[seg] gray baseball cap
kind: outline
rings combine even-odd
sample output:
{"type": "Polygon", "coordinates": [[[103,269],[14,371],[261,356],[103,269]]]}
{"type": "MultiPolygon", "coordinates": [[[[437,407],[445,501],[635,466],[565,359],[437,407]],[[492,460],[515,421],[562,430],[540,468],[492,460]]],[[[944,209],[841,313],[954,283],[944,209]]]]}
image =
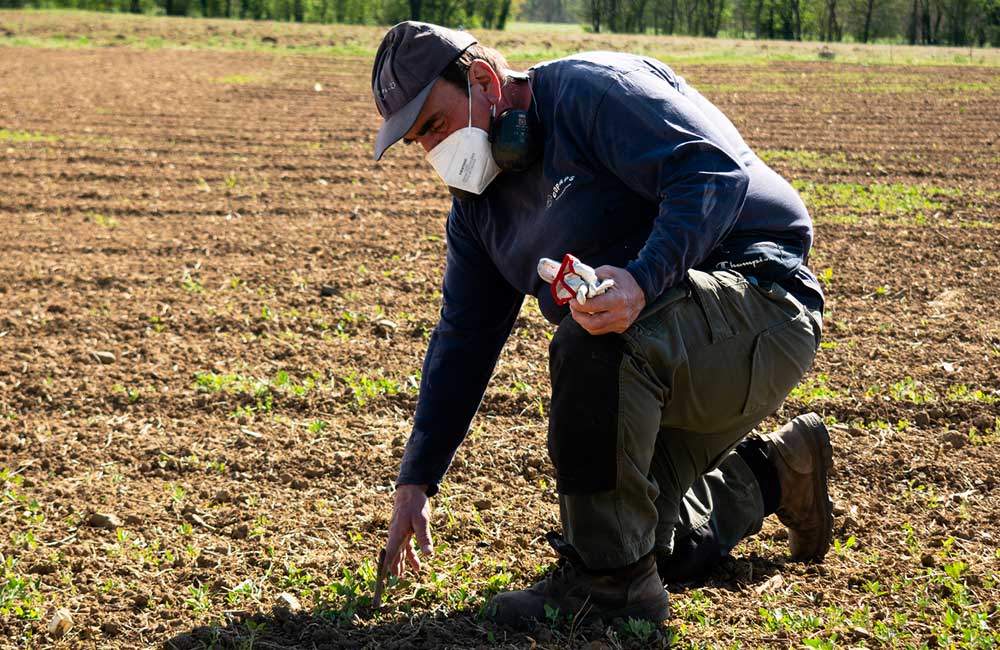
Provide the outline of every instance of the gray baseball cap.
{"type": "Polygon", "coordinates": [[[372,90],[376,105],[385,120],[375,140],[374,159],[379,160],[388,147],[402,138],[413,125],[436,80],[449,64],[477,40],[470,34],[427,23],[408,21],[397,24],[384,37],[377,52],[372,72],[372,90]]]}

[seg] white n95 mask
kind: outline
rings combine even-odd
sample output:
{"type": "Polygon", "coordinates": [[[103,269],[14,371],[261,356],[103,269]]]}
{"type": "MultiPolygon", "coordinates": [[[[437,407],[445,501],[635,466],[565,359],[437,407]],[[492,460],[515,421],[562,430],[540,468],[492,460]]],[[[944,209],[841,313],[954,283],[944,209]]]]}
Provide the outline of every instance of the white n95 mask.
{"type": "Polygon", "coordinates": [[[452,133],[427,153],[426,158],[434,168],[444,182],[450,187],[477,195],[481,194],[500,171],[493,158],[488,133],[484,130],[472,126],[472,99],[470,82],[469,93],[469,125],[452,133]]]}

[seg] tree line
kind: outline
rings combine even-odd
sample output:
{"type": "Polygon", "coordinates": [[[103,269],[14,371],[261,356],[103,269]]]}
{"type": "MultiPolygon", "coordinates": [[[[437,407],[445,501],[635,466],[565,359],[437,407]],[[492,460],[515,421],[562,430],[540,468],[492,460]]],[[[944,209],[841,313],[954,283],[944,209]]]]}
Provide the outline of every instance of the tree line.
{"type": "MultiPolygon", "coordinates": [[[[876,40],[902,41],[911,44],[967,46],[1000,46],[1000,0],[582,0],[582,16],[593,31],[602,31],[696,35],[713,37],[724,33],[729,36],[773,39],[870,42],[876,40]]],[[[559,0],[536,0],[540,2],[555,2],[559,0]]]]}
{"type": "Polygon", "coordinates": [[[518,0],[0,0],[0,8],[65,8],[98,11],[156,14],[161,15],[325,23],[373,24],[388,25],[410,19],[469,28],[504,29],[518,0]]]}
{"type": "Polygon", "coordinates": [[[546,22],[580,22],[592,32],[646,33],[771,39],[869,42],[879,40],[914,44],[968,46],[1000,46],[1000,0],[0,0],[0,8],[70,8],[104,11],[325,23],[392,24],[408,18],[467,28],[503,29],[512,18],[546,22]]]}

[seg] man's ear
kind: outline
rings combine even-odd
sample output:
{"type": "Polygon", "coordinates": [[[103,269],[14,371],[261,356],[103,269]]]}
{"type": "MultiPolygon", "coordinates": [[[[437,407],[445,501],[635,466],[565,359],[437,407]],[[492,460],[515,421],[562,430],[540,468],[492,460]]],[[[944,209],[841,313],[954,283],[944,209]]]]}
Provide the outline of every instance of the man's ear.
{"type": "Polygon", "coordinates": [[[499,77],[490,64],[482,60],[476,59],[470,64],[469,71],[469,78],[472,86],[480,86],[486,94],[488,100],[493,104],[497,104],[500,100],[501,94],[499,77]]]}

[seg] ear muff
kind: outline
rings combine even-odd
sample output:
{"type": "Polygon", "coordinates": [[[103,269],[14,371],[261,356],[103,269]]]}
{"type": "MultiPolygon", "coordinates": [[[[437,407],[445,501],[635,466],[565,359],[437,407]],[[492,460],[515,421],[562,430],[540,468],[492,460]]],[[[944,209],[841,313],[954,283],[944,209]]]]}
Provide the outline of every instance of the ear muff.
{"type": "Polygon", "coordinates": [[[542,150],[542,139],[537,117],[533,111],[509,109],[493,120],[491,124],[489,137],[493,158],[499,168],[504,171],[518,172],[526,170],[540,157],[542,150]]]}

